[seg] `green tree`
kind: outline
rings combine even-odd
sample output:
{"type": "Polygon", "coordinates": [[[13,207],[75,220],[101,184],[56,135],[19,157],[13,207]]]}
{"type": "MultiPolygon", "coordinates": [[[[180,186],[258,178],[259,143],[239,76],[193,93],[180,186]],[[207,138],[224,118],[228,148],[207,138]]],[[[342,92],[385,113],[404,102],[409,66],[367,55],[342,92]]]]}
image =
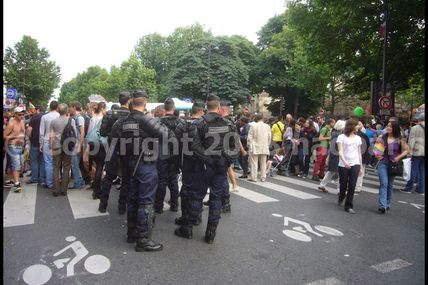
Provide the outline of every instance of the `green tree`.
{"type": "Polygon", "coordinates": [[[133,91],[134,90],[144,88],[148,93],[150,98],[149,100],[154,102],[158,99],[157,95],[156,80],[155,82],[156,74],[156,70],[152,69],[145,66],[140,62],[135,54],[131,54],[130,58],[126,61],[122,63],[120,69],[123,74],[123,78],[125,78],[126,88],[125,90],[133,91]]]}
{"type": "Polygon", "coordinates": [[[174,94],[178,97],[188,97],[205,100],[208,94],[214,94],[223,99],[229,100],[235,105],[240,103],[247,102],[250,94],[249,87],[249,67],[245,65],[240,55],[244,57],[248,64],[254,60],[248,56],[252,53],[247,53],[251,48],[246,51],[237,45],[237,37],[233,40],[228,37],[215,37],[200,41],[198,45],[189,45],[179,58],[176,65],[172,68],[168,81],[168,85],[170,94],[174,94]]]}
{"type": "Polygon", "coordinates": [[[14,47],[7,47],[4,56],[4,79],[7,86],[17,88],[18,92],[26,96],[26,100],[35,104],[46,105],[51,97],[55,88],[59,87],[60,77],[60,68],[54,61],[50,60],[49,52],[44,48],[39,48],[37,40],[25,35],[20,42],[16,43],[14,47]]]}
{"type": "Polygon", "coordinates": [[[112,99],[110,96],[106,96],[109,89],[108,78],[109,80],[109,74],[107,70],[98,66],[93,66],[88,68],[85,72],[79,74],[74,78],[68,82],[64,83],[61,87],[58,101],[60,102],[69,103],[73,101],[78,101],[85,105],[88,101],[88,97],[93,94],[97,94],[105,96],[108,101],[112,99]]]}
{"type": "MultiPolygon", "coordinates": [[[[344,2],[329,0],[312,0],[310,1],[293,1],[289,3],[289,25],[295,29],[302,40],[302,44],[309,62],[322,65],[330,78],[329,93],[334,108],[335,99],[345,96],[358,96],[363,99],[369,99],[370,81],[382,79],[382,64],[383,42],[378,33],[379,28],[383,20],[382,15],[385,8],[385,1],[349,1],[344,2]]],[[[410,0],[408,1],[388,1],[389,20],[388,27],[387,82],[393,82],[395,90],[403,90],[409,87],[410,78],[415,78],[415,74],[424,73],[424,67],[422,63],[425,59],[424,32],[425,26],[423,0],[410,0]]]]}
{"type": "Polygon", "coordinates": [[[156,83],[155,80],[156,72],[152,69],[145,67],[138,59],[135,54],[132,54],[129,59],[123,62],[120,67],[112,66],[109,73],[107,70],[98,66],[89,67],[85,72],[79,74],[70,81],[63,84],[60,91],[59,101],[68,103],[72,101],[87,102],[87,98],[92,94],[96,94],[103,95],[107,101],[117,102],[119,92],[127,90],[131,92],[134,90],[143,88],[150,94],[150,101],[157,101],[156,83]]]}

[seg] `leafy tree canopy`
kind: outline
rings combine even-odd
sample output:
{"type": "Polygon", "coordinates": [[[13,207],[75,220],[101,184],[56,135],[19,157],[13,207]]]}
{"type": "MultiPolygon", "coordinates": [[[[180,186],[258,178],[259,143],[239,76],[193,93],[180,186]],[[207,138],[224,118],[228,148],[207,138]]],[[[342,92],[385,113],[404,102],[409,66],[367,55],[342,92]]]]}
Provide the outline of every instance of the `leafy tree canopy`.
{"type": "Polygon", "coordinates": [[[26,100],[37,105],[46,105],[51,97],[55,88],[59,87],[60,77],[60,68],[54,61],[50,60],[49,52],[44,48],[39,48],[37,40],[27,36],[23,36],[22,40],[13,47],[7,47],[5,53],[3,63],[5,84],[10,87],[14,87],[22,94],[26,95],[26,100]]]}

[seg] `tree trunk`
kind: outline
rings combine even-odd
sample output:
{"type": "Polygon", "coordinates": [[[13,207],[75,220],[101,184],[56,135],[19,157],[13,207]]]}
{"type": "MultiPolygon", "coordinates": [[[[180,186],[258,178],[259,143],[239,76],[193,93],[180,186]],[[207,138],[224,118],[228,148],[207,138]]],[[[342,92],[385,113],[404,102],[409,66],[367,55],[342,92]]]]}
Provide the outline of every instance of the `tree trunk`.
{"type": "Polygon", "coordinates": [[[299,89],[296,93],[296,98],[294,108],[293,116],[296,118],[299,116],[297,116],[299,101],[299,95],[300,91],[299,89]]]}
{"type": "Polygon", "coordinates": [[[334,115],[336,100],[335,101],[334,84],[335,84],[334,82],[335,80],[333,76],[330,86],[331,85],[330,91],[331,101],[331,114],[334,115]]]}

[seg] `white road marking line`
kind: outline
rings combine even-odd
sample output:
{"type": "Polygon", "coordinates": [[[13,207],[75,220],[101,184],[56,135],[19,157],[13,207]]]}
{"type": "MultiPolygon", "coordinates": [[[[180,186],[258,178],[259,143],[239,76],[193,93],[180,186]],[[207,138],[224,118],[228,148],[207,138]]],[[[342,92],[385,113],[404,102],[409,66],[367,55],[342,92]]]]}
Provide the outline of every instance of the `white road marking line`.
{"type": "Polygon", "coordinates": [[[25,225],[34,224],[35,216],[35,209],[37,194],[37,184],[27,184],[22,187],[22,193],[14,193],[12,187],[9,193],[3,206],[3,227],[9,227],[25,225]]]}
{"type": "Polygon", "coordinates": [[[321,198],[321,197],[298,190],[297,190],[284,186],[268,182],[259,182],[261,183],[256,183],[258,186],[265,187],[271,190],[275,191],[292,196],[301,199],[312,199],[321,198]]]}
{"type": "Polygon", "coordinates": [[[344,285],[347,283],[340,281],[340,280],[333,277],[329,277],[329,278],[319,280],[312,282],[304,284],[306,285],[344,285]]]}
{"type": "Polygon", "coordinates": [[[403,268],[412,265],[412,264],[404,260],[400,259],[397,259],[393,260],[385,262],[370,266],[370,268],[382,273],[386,273],[403,268]]]}
{"type": "Polygon", "coordinates": [[[98,210],[100,199],[92,200],[92,191],[82,190],[67,190],[67,196],[75,219],[87,218],[92,217],[109,215],[109,212],[104,213],[100,213],[98,210]]]}
{"type": "Polygon", "coordinates": [[[276,202],[280,200],[275,199],[260,193],[253,191],[247,189],[240,186],[238,186],[238,192],[235,192],[231,191],[229,192],[257,203],[276,202]]]}
{"type": "MultiPolygon", "coordinates": [[[[289,178],[284,176],[276,175],[276,176],[268,178],[269,179],[275,179],[298,185],[304,186],[313,189],[318,189],[319,183],[316,184],[305,181],[303,179],[299,179],[289,178]]],[[[373,188],[365,186],[364,187],[364,182],[363,184],[362,191],[372,193],[374,194],[378,194],[378,189],[373,188]]],[[[327,185],[326,189],[327,188],[334,193],[337,193],[337,189],[335,186],[334,188],[328,185],[327,185]]]]}
{"type": "Polygon", "coordinates": [[[412,203],[409,204],[411,205],[418,209],[421,209],[425,207],[425,205],[418,204],[412,203]]]}

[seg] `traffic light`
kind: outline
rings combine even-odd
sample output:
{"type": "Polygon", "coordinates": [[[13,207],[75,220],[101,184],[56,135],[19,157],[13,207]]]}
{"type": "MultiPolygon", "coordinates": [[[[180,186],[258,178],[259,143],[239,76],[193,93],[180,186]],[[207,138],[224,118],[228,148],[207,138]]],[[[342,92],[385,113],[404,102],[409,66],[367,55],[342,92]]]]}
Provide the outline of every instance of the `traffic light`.
{"type": "Polygon", "coordinates": [[[285,99],[283,98],[281,98],[280,105],[280,109],[282,112],[285,108],[285,99]]]}

